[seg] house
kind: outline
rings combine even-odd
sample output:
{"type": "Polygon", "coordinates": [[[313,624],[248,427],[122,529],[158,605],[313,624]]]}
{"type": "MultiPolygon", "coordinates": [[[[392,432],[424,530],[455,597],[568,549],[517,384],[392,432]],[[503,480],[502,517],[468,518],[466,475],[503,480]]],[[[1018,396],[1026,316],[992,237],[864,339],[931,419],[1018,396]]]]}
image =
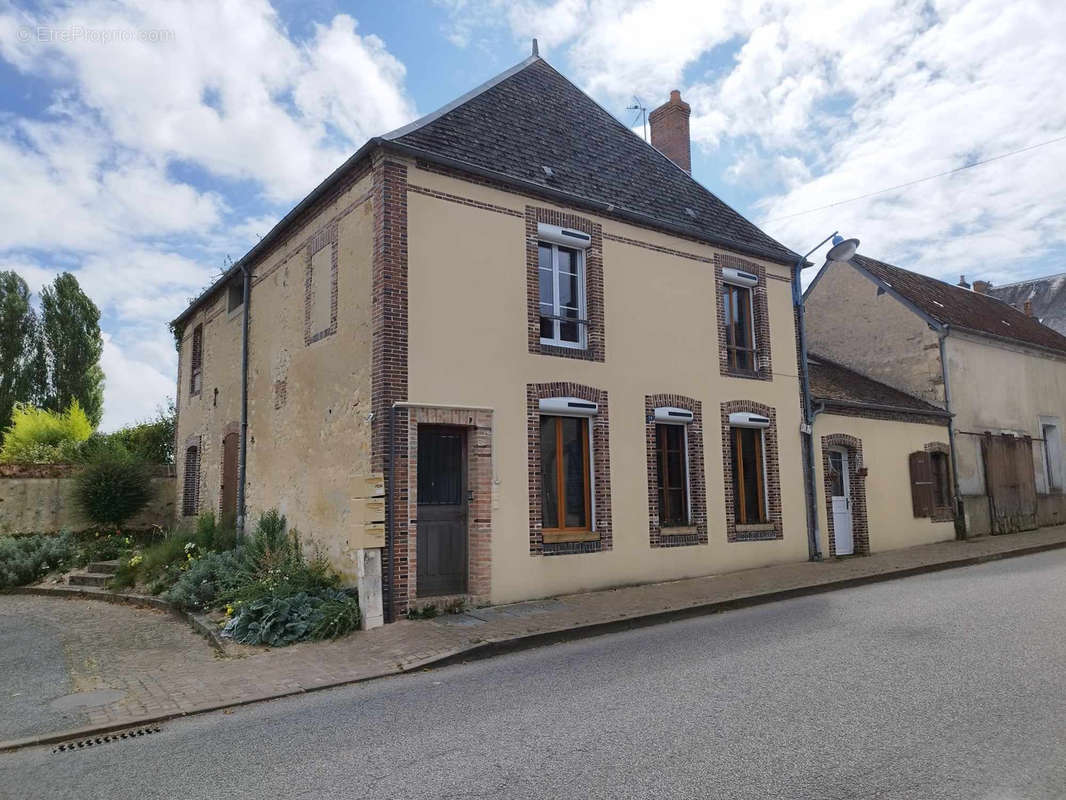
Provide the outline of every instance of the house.
{"type": "Polygon", "coordinates": [[[988,294],[1039,320],[1043,324],[1066,336],[1066,272],[998,286],[993,286],[986,282],[975,281],[975,287],[981,288],[988,294]]]}
{"type": "Polygon", "coordinates": [[[814,415],[815,476],[821,552],[831,557],[861,555],[955,538],[949,439],[949,415],[944,409],[857,373],[820,355],[810,354],[808,364],[814,415]]]}
{"type": "Polygon", "coordinates": [[[440,110],[389,134],[370,140],[174,321],[180,343],[177,422],[179,506],[187,517],[209,509],[230,515],[278,507],[303,534],[314,538],[340,570],[358,581],[365,613],[394,617],[419,604],[504,602],[630,583],[682,578],[808,558],[800,443],[801,405],[792,283],[797,256],[734,211],[689,175],[688,106],[677,93],[651,115],[651,147],[535,54],[440,110]]]}
{"type": "Polygon", "coordinates": [[[1066,413],[1066,337],[989,295],[949,284],[859,254],[847,263],[830,262],[821,270],[804,295],[810,349],[839,364],[947,411],[951,415],[949,443],[957,508],[967,536],[1032,528],[1065,520],[1063,499],[1062,426],[1066,413]]]}

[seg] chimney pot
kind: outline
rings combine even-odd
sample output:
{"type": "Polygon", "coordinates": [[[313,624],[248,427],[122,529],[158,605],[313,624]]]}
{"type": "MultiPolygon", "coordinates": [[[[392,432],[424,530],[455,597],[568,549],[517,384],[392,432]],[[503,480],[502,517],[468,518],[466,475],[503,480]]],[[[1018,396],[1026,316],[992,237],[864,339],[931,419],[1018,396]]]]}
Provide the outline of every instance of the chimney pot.
{"type": "Polygon", "coordinates": [[[681,99],[680,91],[675,89],[670,92],[670,99],[665,103],[651,112],[648,118],[651,130],[651,144],[687,172],[691,173],[691,152],[689,126],[690,106],[681,99]]]}
{"type": "Polygon", "coordinates": [[[1032,317],[1032,304],[1030,300],[1025,300],[1023,306],[1025,315],[1028,317],[1032,317]]]}
{"type": "Polygon", "coordinates": [[[982,294],[988,294],[988,292],[991,287],[991,282],[982,280],[975,280],[973,283],[973,291],[982,294]]]}
{"type": "Polygon", "coordinates": [[[967,282],[964,274],[960,275],[960,279],[957,285],[958,286],[965,289],[970,289],[971,287],[970,283],[967,282]]]}

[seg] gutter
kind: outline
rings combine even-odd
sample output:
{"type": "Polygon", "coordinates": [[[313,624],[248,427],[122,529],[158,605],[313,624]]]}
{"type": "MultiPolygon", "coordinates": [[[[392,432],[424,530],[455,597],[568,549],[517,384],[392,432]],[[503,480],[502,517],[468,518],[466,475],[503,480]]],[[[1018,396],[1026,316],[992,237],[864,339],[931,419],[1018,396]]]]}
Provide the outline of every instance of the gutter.
{"type": "Polygon", "coordinates": [[[496,181],[515,189],[538,195],[565,204],[576,204],[607,215],[657,230],[693,239],[734,252],[771,261],[778,264],[793,264],[790,257],[759,248],[746,246],[721,237],[712,235],[701,229],[667,223],[647,214],[619,207],[613,204],[552,188],[537,182],[521,179],[465,162],[461,160],[439,155],[381,137],[372,137],[292,209],[238,261],[189,304],[171,323],[179,327],[205,299],[216,292],[246,266],[251,267],[256,259],[267,252],[299,216],[337,186],[350,170],[377,148],[386,150],[496,181]]]}
{"type": "Polygon", "coordinates": [[[945,341],[951,331],[951,325],[945,324],[938,332],[939,352],[945,395],[945,409],[948,413],[949,445],[952,467],[952,480],[955,504],[956,538],[961,539],[966,539],[966,523],[958,481],[958,464],[956,446],[956,432],[954,422],[954,416],[951,410],[951,392],[946,357],[945,341]]]}

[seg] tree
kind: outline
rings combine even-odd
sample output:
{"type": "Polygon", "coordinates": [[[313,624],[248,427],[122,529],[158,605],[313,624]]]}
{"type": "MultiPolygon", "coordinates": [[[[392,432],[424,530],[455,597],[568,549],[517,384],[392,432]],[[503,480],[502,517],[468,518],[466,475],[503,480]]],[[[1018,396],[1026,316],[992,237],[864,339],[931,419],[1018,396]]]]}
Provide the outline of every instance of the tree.
{"type": "Polygon", "coordinates": [[[21,402],[33,402],[41,398],[46,389],[47,371],[36,312],[31,305],[31,294],[25,281],[13,271],[0,271],[0,432],[10,425],[15,404],[21,402]],[[44,364],[43,372],[36,368],[44,364]],[[37,361],[38,354],[42,360],[40,365],[37,361]]]}
{"type": "Polygon", "coordinates": [[[103,408],[103,372],[99,364],[104,344],[99,325],[100,313],[98,308],[84,293],[73,275],[65,272],[56,277],[52,285],[46,286],[42,292],[42,322],[43,341],[49,357],[50,385],[45,407],[58,411],[66,408],[76,399],[95,427],[100,422],[103,408]]]}

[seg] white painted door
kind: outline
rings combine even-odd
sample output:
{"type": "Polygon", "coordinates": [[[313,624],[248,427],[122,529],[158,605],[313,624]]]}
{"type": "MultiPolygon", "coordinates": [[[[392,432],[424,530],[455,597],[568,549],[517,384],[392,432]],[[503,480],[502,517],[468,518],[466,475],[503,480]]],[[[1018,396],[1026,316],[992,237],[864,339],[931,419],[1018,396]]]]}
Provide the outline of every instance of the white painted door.
{"type": "Polygon", "coordinates": [[[848,456],[845,450],[830,450],[829,455],[829,479],[831,492],[835,551],[837,556],[854,554],[852,515],[850,504],[850,489],[848,471],[848,456]]]}

